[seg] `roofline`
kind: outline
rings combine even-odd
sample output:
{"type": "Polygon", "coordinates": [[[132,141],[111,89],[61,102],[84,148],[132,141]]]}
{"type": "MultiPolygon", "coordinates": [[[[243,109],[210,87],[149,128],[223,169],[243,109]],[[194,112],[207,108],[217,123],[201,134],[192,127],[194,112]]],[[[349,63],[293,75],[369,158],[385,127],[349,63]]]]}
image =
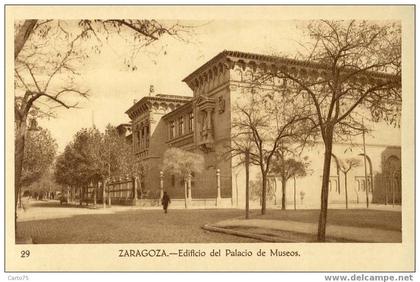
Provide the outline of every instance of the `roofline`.
{"type": "MultiPolygon", "coordinates": [[[[281,63],[291,65],[324,69],[328,69],[328,65],[310,61],[294,59],[272,55],[266,55],[262,54],[252,53],[237,51],[224,50],[202,65],[182,80],[184,82],[186,82],[199,73],[205,69],[210,65],[224,57],[225,58],[231,57],[252,60],[256,60],[274,63],[281,63]]],[[[394,77],[397,75],[381,72],[372,71],[369,73],[382,77],[394,77]]]]}
{"type": "Polygon", "coordinates": [[[162,116],[162,119],[166,119],[172,115],[174,115],[178,112],[184,110],[184,108],[187,108],[188,106],[192,106],[192,102],[193,102],[191,99],[190,101],[181,106],[166,114],[162,116]]]}
{"type": "Polygon", "coordinates": [[[215,56],[202,65],[197,69],[190,74],[181,81],[185,82],[190,79],[190,78],[198,73],[214,62],[223,57],[225,57],[227,52],[230,52],[226,50],[223,51],[219,53],[215,56]]]}
{"type": "Polygon", "coordinates": [[[135,108],[140,105],[150,100],[150,101],[154,101],[173,102],[179,102],[183,101],[187,102],[193,98],[192,96],[168,95],[170,94],[158,94],[155,96],[145,96],[143,97],[137,102],[133,105],[127,110],[124,112],[127,114],[135,108]],[[158,96],[161,95],[163,96],[158,96]]]}

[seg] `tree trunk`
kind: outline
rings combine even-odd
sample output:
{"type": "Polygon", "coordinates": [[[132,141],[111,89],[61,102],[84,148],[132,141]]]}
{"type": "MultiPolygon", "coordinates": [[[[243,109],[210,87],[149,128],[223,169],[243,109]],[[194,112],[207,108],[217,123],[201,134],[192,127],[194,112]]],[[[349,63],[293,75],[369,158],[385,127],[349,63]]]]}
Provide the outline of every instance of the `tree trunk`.
{"type": "Polygon", "coordinates": [[[327,134],[325,141],[324,139],[324,144],[325,150],[324,157],[323,176],[322,180],[321,201],[321,209],[319,219],[317,239],[318,241],[323,242],[325,241],[326,229],[327,220],[328,202],[329,183],[330,173],[330,169],[332,153],[332,130],[331,128],[331,133],[327,134]]]}
{"type": "Polygon", "coordinates": [[[108,205],[110,208],[112,204],[111,195],[111,181],[109,178],[107,184],[108,194],[107,192],[108,198],[108,205]]]}
{"type": "Polygon", "coordinates": [[[285,176],[282,176],[282,205],[281,209],[284,210],[286,210],[286,188],[287,182],[285,181],[287,181],[285,176]]]}
{"type": "Polygon", "coordinates": [[[108,180],[104,179],[102,181],[102,205],[105,210],[106,206],[106,190],[105,190],[107,185],[107,181],[108,180]]]}
{"type": "Polygon", "coordinates": [[[187,191],[188,193],[187,185],[187,181],[185,177],[184,179],[184,196],[185,204],[185,208],[188,208],[188,202],[187,204],[188,198],[188,196],[187,191]]]}
{"type": "Polygon", "coordinates": [[[189,204],[190,204],[192,199],[191,190],[191,177],[192,179],[191,173],[189,173],[187,179],[187,184],[188,196],[189,204]]]}
{"type": "Polygon", "coordinates": [[[97,199],[97,193],[99,185],[99,182],[97,182],[95,186],[93,188],[93,204],[96,209],[97,199]]]}
{"type": "Polygon", "coordinates": [[[249,151],[246,151],[245,160],[245,172],[246,190],[245,209],[245,218],[248,219],[249,219],[249,151]]]}
{"type": "Polygon", "coordinates": [[[277,192],[278,194],[277,189],[277,177],[274,177],[275,192],[274,195],[274,205],[277,206],[277,192]]]}
{"type": "Polygon", "coordinates": [[[22,200],[21,196],[22,192],[21,193],[21,188],[19,188],[18,195],[18,201],[19,205],[18,203],[19,208],[22,208],[22,200]]]}
{"type": "Polygon", "coordinates": [[[294,210],[296,210],[296,177],[295,176],[293,177],[294,183],[294,210]]]}
{"type": "Polygon", "coordinates": [[[261,207],[261,214],[264,215],[265,215],[266,211],[266,197],[267,179],[267,173],[262,172],[262,190],[261,207]]]}
{"type": "Polygon", "coordinates": [[[348,193],[347,178],[347,172],[344,173],[345,177],[345,199],[346,209],[348,209],[348,193]]]}
{"type": "Polygon", "coordinates": [[[16,221],[17,219],[17,210],[18,198],[20,190],[20,183],[23,166],[24,152],[25,141],[27,129],[26,124],[26,115],[15,121],[16,125],[15,148],[15,205],[15,232],[17,227],[16,221]]]}
{"type": "Polygon", "coordinates": [[[14,59],[16,59],[33,30],[37,22],[37,20],[31,19],[29,20],[25,20],[24,23],[15,36],[14,43],[14,59]]]}
{"type": "Polygon", "coordinates": [[[143,194],[142,181],[143,177],[141,174],[138,179],[138,191],[140,194],[140,199],[143,199],[144,193],[143,194]]]}
{"type": "Polygon", "coordinates": [[[83,187],[81,187],[80,190],[80,206],[82,206],[84,195],[83,187]]]}

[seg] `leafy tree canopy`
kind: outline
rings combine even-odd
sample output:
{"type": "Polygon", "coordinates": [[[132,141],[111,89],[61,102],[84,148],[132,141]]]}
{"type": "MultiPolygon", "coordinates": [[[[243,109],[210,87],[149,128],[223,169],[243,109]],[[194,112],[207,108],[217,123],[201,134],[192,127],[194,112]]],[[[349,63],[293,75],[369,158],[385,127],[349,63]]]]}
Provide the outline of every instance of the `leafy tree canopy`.
{"type": "Polygon", "coordinates": [[[25,143],[25,147],[23,163],[23,169],[20,182],[23,186],[27,186],[39,179],[42,175],[46,173],[48,169],[52,164],[56,155],[57,145],[55,140],[48,129],[38,128],[35,130],[31,130],[27,136],[25,143]]]}
{"type": "Polygon", "coordinates": [[[184,177],[186,177],[192,173],[200,173],[204,168],[204,157],[200,154],[190,152],[177,148],[170,148],[164,153],[163,164],[163,168],[164,172],[166,172],[184,177]]]}

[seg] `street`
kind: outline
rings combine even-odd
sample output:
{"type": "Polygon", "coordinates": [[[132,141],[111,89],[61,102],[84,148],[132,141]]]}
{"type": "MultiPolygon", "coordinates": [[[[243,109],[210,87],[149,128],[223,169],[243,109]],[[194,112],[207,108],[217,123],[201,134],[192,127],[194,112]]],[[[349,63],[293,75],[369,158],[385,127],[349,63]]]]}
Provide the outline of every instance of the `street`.
{"type": "MultiPolygon", "coordinates": [[[[290,210],[268,209],[266,215],[262,216],[259,210],[251,210],[251,220],[244,220],[244,211],[235,209],[196,209],[170,208],[166,215],[161,208],[154,207],[150,208],[117,205],[103,209],[99,204],[96,209],[91,205],[61,205],[55,200],[48,201],[32,201],[27,203],[25,211],[18,212],[17,243],[52,244],[99,243],[234,243],[270,241],[281,242],[306,242],[315,241],[319,210],[290,210]],[[206,225],[205,229],[201,228],[206,225]]],[[[401,242],[401,212],[396,208],[384,210],[384,207],[376,206],[369,210],[363,209],[329,209],[329,241],[358,242],[401,242]]]]}
{"type": "MultiPolygon", "coordinates": [[[[226,210],[199,210],[169,209],[168,214],[164,214],[161,209],[129,209],[113,213],[103,214],[78,214],[68,217],[52,218],[19,222],[17,227],[18,238],[31,238],[34,244],[65,244],[88,243],[229,243],[260,242],[253,239],[206,231],[201,228],[204,224],[242,216],[243,211],[230,209],[226,210]]],[[[46,203],[43,209],[45,213],[49,209],[60,208],[55,202],[50,204],[46,203]]],[[[86,210],[88,209],[73,207],[61,207],[62,210],[86,210]]]]}

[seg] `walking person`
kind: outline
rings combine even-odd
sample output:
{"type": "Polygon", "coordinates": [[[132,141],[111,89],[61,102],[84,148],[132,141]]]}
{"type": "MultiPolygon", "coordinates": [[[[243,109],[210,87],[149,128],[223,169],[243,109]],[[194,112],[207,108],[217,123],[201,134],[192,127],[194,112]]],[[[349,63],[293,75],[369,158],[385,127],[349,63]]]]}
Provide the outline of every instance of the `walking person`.
{"type": "Polygon", "coordinates": [[[167,213],[167,209],[170,202],[171,202],[170,199],[170,198],[166,191],[164,193],[161,201],[162,201],[163,208],[165,213],[167,213]]]}

